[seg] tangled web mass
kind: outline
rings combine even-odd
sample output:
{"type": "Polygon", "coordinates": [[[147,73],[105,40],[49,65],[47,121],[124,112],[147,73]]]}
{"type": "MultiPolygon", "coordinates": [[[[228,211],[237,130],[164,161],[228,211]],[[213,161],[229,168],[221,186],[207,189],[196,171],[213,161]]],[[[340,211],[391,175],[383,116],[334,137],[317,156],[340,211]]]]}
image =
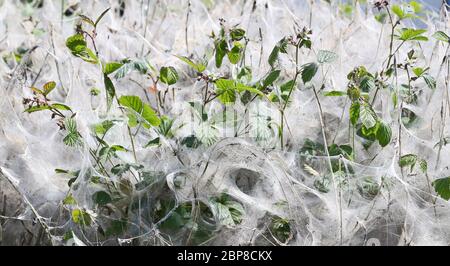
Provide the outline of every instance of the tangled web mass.
{"type": "Polygon", "coordinates": [[[402,28],[425,29],[420,38],[406,41],[392,37],[389,16],[397,20],[397,13],[385,13],[393,7],[393,1],[370,1],[366,4],[332,1],[286,0],[281,1],[193,0],[137,1],[115,0],[78,1],[5,1],[0,1],[0,182],[0,243],[18,245],[52,244],[57,245],[450,245],[450,203],[445,199],[450,155],[448,119],[450,115],[449,84],[450,69],[448,43],[431,36],[438,31],[449,33],[449,18],[445,11],[439,12],[424,7],[419,11],[407,3],[397,3],[404,13],[419,13],[420,18],[403,18],[393,34],[402,28]],[[66,41],[78,31],[80,23],[92,36],[83,35],[92,54],[76,53],[66,41]],[[32,100],[51,89],[47,97],[57,104],[55,114],[49,109],[24,112],[32,100]],[[371,123],[383,128],[389,137],[372,139],[359,131],[370,128],[371,123]],[[239,58],[224,54],[222,65],[217,67],[217,47],[228,51],[237,46],[239,58]],[[395,65],[388,78],[379,76],[389,61],[395,65]],[[350,73],[372,74],[354,84],[350,73]],[[359,100],[362,108],[355,122],[351,110],[359,100]],[[240,87],[228,94],[230,80],[239,80],[240,87]],[[361,87],[360,97],[352,97],[352,85],[361,87]],[[110,7],[95,27],[95,35],[91,30],[96,18],[110,7]],[[390,2],[387,7],[374,8],[373,2],[390,2]],[[292,45],[297,39],[305,41],[298,51],[292,45]],[[223,32],[227,49],[216,42],[223,32]],[[118,62],[114,69],[104,70],[107,62],[118,62]],[[268,81],[275,70],[275,81],[268,81]],[[219,94],[223,84],[227,93],[219,94]],[[150,115],[141,121],[147,110],[150,115]],[[314,72],[309,79],[307,70],[314,72]],[[294,84],[290,91],[286,84],[294,84]]]}

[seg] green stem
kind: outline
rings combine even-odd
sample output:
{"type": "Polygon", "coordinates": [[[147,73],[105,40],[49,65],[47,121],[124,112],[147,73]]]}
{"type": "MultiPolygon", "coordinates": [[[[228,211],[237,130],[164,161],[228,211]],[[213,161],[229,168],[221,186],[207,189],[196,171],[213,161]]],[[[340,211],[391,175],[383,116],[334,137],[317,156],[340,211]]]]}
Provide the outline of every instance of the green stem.
{"type": "MultiPolygon", "coordinates": [[[[386,10],[388,14],[390,21],[392,27],[391,28],[390,42],[389,49],[389,54],[386,67],[385,70],[389,69],[391,62],[392,59],[400,48],[404,43],[406,41],[402,41],[402,42],[397,48],[394,52],[393,50],[394,40],[394,34],[396,26],[399,25],[400,21],[397,21],[395,24],[394,22],[391,14],[388,7],[385,7],[386,10]]],[[[372,106],[375,102],[379,89],[379,87],[377,87],[372,100],[371,104],[372,106]]]]}
{"type": "MultiPolygon", "coordinates": [[[[330,155],[328,148],[328,144],[327,140],[325,127],[322,107],[315,87],[313,85],[313,90],[316,101],[319,111],[319,119],[321,127],[322,135],[328,163],[328,164],[332,178],[333,184],[336,193],[337,191],[337,186],[331,160],[330,155]]],[[[341,196],[341,189],[339,185],[339,191],[337,196],[336,197],[336,201],[339,206],[339,212],[340,234],[340,245],[342,245],[343,237],[343,220],[342,215],[341,196]]]]}
{"type": "Polygon", "coordinates": [[[284,110],[280,110],[280,120],[281,118],[280,125],[280,146],[283,151],[284,139],[284,110]]]}
{"type": "Polygon", "coordinates": [[[281,109],[280,110],[281,117],[280,128],[280,140],[281,148],[283,151],[284,147],[283,135],[284,129],[284,113],[292,93],[294,89],[296,84],[297,79],[300,72],[298,64],[299,58],[299,46],[301,41],[299,41],[296,45],[295,57],[296,71],[293,81],[293,84],[289,91],[287,98],[284,103],[281,109]]]}
{"type": "MultiPolygon", "coordinates": [[[[388,69],[393,55],[392,50],[393,52],[394,34],[395,28],[399,23],[399,21],[397,21],[394,25],[393,19],[388,7],[385,7],[389,17],[391,25],[392,25],[391,29],[390,44],[390,49],[388,61],[386,69],[387,67],[388,69]]],[[[395,55],[395,52],[394,53],[395,55]]]]}

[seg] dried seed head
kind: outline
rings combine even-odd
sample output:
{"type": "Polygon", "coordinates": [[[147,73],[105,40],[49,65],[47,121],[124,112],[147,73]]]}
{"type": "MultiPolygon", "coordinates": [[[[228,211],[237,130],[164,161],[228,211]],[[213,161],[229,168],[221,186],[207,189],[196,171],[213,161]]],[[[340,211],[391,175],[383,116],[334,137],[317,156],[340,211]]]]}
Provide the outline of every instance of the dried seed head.
{"type": "Polygon", "coordinates": [[[22,102],[24,105],[28,104],[31,100],[32,99],[24,98],[23,98],[22,102]]]}
{"type": "Polygon", "coordinates": [[[378,0],[374,2],[374,7],[378,9],[379,10],[380,10],[384,7],[388,6],[389,3],[388,0],[378,0]]]}

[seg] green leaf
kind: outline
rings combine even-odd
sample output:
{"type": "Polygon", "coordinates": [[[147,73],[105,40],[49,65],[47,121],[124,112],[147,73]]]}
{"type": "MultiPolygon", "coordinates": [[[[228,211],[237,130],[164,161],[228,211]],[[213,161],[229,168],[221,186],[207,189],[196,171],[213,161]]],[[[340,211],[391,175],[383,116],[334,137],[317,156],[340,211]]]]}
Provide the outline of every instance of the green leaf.
{"type": "Polygon", "coordinates": [[[158,137],[156,138],[151,140],[143,147],[145,148],[153,146],[158,146],[160,143],[160,137],[158,137]]]}
{"type": "Polygon", "coordinates": [[[328,91],[323,93],[325,94],[323,95],[328,96],[335,97],[335,96],[339,97],[340,96],[346,96],[347,94],[347,92],[343,91],[328,91]]]}
{"type": "Polygon", "coordinates": [[[252,80],[252,71],[250,67],[242,67],[240,71],[237,76],[238,80],[246,84],[251,82],[252,80]]]}
{"type": "Polygon", "coordinates": [[[53,81],[51,81],[44,84],[43,89],[43,95],[45,96],[49,94],[56,86],[56,83],[53,81]]]}
{"type": "Polygon", "coordinates": [[[427,161],[426,161],[422,159],[420,160],[419,161],[419,166],[422,172],[426,174],[428,169],[428,166],[427,161]]]}
{"type": "Polygon", "coordinates": [[[216,89],[217,87],[216,92],[219,96],[218,97],[221,102],[225,104],[232,103],[234,103],[236,99],[236,92],[239,92],[248,91],[262,96],[264,94],[262,92],[254,88],[235,81],[234,80],[224,79],[219,79],[215,81],[216,89]]]}
{"type": "Polygon", "coordinates": [[[232,200],[225,194],[223,194],[218,198],[213,198],[209,200],[211,211],[217,220],[221,225],[228,226],[234,226],[242,222],[242,217],[245,213],[245,212],[242,206],[239,202],[232,200]]]}
{"type": "Polygon", "coordinates": [[[70,172],[67,170],[57,168],[53,170],[55,171],[55,173],[67,174],[70,172]]]}
{"type": "Polygon", "coordinates": [[[391,9],[396,16],[397,14],[397,16],[400,20],[405,18],[406,15],[403,9],[398,5],[393,5],[391,9]]]}
{"type": "Polygon", "coordinates": [[[63,204],[66,205],[76,205],[77,203],[75,199],[72,195],[73,194],[69,194],[63,201],[63,204]]]}
{"type": "Polygon", "coordinates": [[[391,96],[394,107],[395,108],[396,108],[398,103],[398,99],[397,92],[396,91],[392,91],[391,96]]]}
{"type": "Polygon", "coordinates": [[[438,31],[436,32],[431,36],[434,38],[440,41],[450,43],[450,38],[447,34],[442,31],[438,31]]]}
{"type": "Polygon", "coordinates": [[[430,75],[426,73],[422,75],[423,78],[428,87],[433,90],[436,88],[436,80],[430,75]]]}
{"type": "Polygon", "coordinates": [[[102,147],[99,151],[99,158],[101,162],[104,162],[108,160],[112,156],[114,156],[114,151],[109,147],[102,147]]]}
{"type": "Polygon", "coordinates": [[[417,14],[417,13],[421,13],[423,9],[422,6],[423,5],[415,1],[411,1],[409,4],[413,11],[413,12],[417,14]]]}
{"type": "Polygon", "coordinates": [[[87,225],[88,226],[90,225],[92,221],[91,217],[86,211],[79,209],[74,209],[72,212],[72,219],[75,223],[83,226],[87,225]]]}
{"type": "Polygon", "coordinates": [[[132,69],[137,71],[141,73],[141,74],[145,74],[149,68],[149,66],[148,62],[144,59],[145,60],[137,59],[131,62],[130,61],[131,67],[132,69]]]}
{"type": "Polygon", "coordinates": [[[230,31],[230,36],[233,41],[239,41],[244,38],[245,34],[245,30],[239,28],[235,28],[230,31]]]}
{"type": "Polygon", "coordinates": [[[287,47],[288,43],[286,39],[287,38],[283,38],[275,45],[269,56],[268,61],[269,65],[273,68],[275,64],[279,57],[279,53],[287,53],[287,47]]]}
{"type": "Polygon", "coordinates": [[[280,53],[282,53],[287,54],[288,40],[286,38],[282,38],[278,43],[277,45],[279,48],[280,53]]]}
{"type": "Polygon", "coordinates": [[[283,218],[277,216],[272,218],[272,220],[270,224],[270,230],[275,238],[282,243],[288,242],[290,238],[291,240],[292,234],[291,226],[289,222],[289,221],[283,218]]]}
{"type": "Polygon", "coordinates": [[[260,96],[264,96],[264,94],[259,90],[253,87],[247,86],[241,83],[237,82],[235,82],[235,89],[240,93],[244,92],[248,92],[256,94],[260,96]]]}
{"type": "Polygon", "coordinates": [[[231,50],[227,53],[230,63],[235,64],[237,64],[241,59],[241,52],[242,48],[240,44],[239,43],[235,43],[235,44],[231,50]]]}
{"type": "Polygon", "coordinates": [[[194,149],[199,147],[202,143],[195,135],[191,135],[186,137],[181,141],[182,146],[183,145],[184,145],[189,148],[193,148],[194,149]]]}
{"type": "Polygon", "coordinates": [[[361,90],[364,92],[369,92],[375,88],[376,87],[375,82],[373,78],[369,76],[365,76],[361,79],[360,86],[361,90]]]}
{"type": "Polygon", "coordinates": [[[92,89],[91,87],[90,94],[93,96],[98,96],[101,92],[98,88],[94,87],[92,89]]]}
{"type": "MultiPolygon", "coordinates": [[[[158,126],[161,122],[159,118],[156,114],[154,110],[148,105],[143,103],[139,97],[137,96],[120,96],[119,101],[120,105],[125,106],[139,115],[149,124],[153,126],[158,126]]],[[[144,126],[148,128],[149,126],[144,124],[144,126]]],[[[132,123],[130,126],[134,126],[132,123]]],[[[133,112],[132,115],[134,115],[133,112]]]]}
{"type": "Polygon", "coordinates": [[[450,198],[450,177],[446,177],[444,178],[436,179],[433,183],[435,190],[440,197],[446,200],[449,200],[450,198]]]}
{"type": "Polygon", "coordinates": [[[128,171],[130,169],[131,165],[127,163],[123,164],[118,164],[112,167],[111,169],[111,173],[115,175],[120,176],[124,173],[128,171]]]}
{"type": "Polygon", "coordinates": [[[221,102],[225,104],[232,103],[234,103],[236,99],[235,89],[235,85],[233,80],[223,79],[218,79],[215,83],[215,84],[217,88],[216,92],[219,96],[218,97],[221,102]]]}
{"type": "Polygon", "coordinates": [[[94,130],[97,135],[102,135],[106,134],[106,133],[109,129],[113,127],[114,123],[114,122],[110,120],[106,120],[98,124],[94,125],[94,130]]]}
{"type": "Polygon", "coordinates": [[[78,134],[68,134],[64,137],[63,142],[64,144],[68,146],[73,147],[80,143],[80,139],[78,134]]]}
{"type": "Polygon", "coordinates": [[[107,8],[107,9],[103,11],[99,17],[97,19],[94,24],[94,27],[97,27],[98,24],[101,20],[106,14],[110,9],[111,8],[107,8]]]}
{"type": "Polygon", "coordinates": [[[302,66],[301,71],[301,76],[304,83],[310,82],[312,79],[316,74],[318,70],[318,66],[317,64],[313,62],[314,63],[309,63],[302,66]]]}
{"type": "Polygon", "coordinates": [[[35,106],[25,109],[24,112],[31,113],[38,111],[45,110],[49,110],[50,108],[50,106],[46,105],[42,105],[40,106],[35,106]]]}
{"type": "Polygon", "coordinates": [[[399,160],[399,166],[402,168],[406,166],[410,166],[412,170],[413,169],[418,159],[417,155],[411,154],[408,154],[401,156],[399,160]]]}
{"type": "Polygon", "coordinates": [[[45,93],[43,91],[35,87],[32,87],[31,90],[32,90],[34,94],[38,94],[42,95],[45,93]]]}
{"type": "Polygon", "coordinates": [[[114,72],[119,69],[119,68],[123,66],[123,63],[115,62],[108,62],[110,63],[106,63],[103,67],[103,73],[107,75],[108,75],[114,72]]]}
{"type": "Polygon", "coordinates": [[[272,70],[268,75],[263,81],[263,89],[267,88],[267,87],[272,85],[278,78],[281,72],[280,70],[272,70]]]}
{"type": "Polygon", "coordinates": [[[66,105],[59,103],[54,103],[56,104],[52,104],[51,107],[58,110],[67,111],[72,111],[70,107],[66,105]]]}
{"type": "MultiPolygon", "coordinates": [[[[294,80],[289,80],[280,86],[281,96],[280,94],[281,98],[285,103],[289,101],[290,94],[292,94],[293,89],[294,91],[295,85],[296,85],[294,80]]],[[[275,96],[277,96],[272,100],[274,101],[278,101],[278,95],[274,95],[275,96]]]]}
{"type": "Polygon", "coordinates": [[[404,29],[399,30],[399,35],[395,36],[400,40],[405,41],[428,41],[428,38],[422,35],[422,34],[426,32],[426,30],[422,29],[402,28],[404,29]]]}
{"type": "Polygon", "coordinates": [[[126,219],[121,219],[123,220],[112,220],[111,222],[111,226],[106,230],[105,235],[108,236],[118,236],[122,234],[126,231],[128,225],[126,219]]]}
{"type": "Polygon", "coordinates": [[[335,156],[342,155],[346,158],[350,160],[353,160],[353,150],[351,146],[347,145],[341,145],[333,144],[329,146],[328,149],[330,156],[335,156]]]}
{"type": "Polygon", "coordinates": [[[68,183],[67,183],[69,187],[71,187],[77,179],[77,177],[76,177],[69,179],[68,183]]]}
{"type": "Polygon", "coordinates": [[[175,56],[178,58],[182,61],[186,63],[192,68],[198,72],[202,72],[206,69],[206,65],[201,63],[195,63],[191,60],[188,58],[184,56],[175,56]]]}
{"type": "Polygon", "coordinates": [[[77,125],[75,119],[69,117],[65,119],[64,123],[67,133],[67,134],[63,140],[64,144],[65,144],[72,147],[82,143],[81,142],[80,135],[78,131],[77,130],[77,125]]]}
{"type": "Polygon", "coordinates": [[[413,73],[418,77],[422,76],[422,74],[426,71],[422,68],[418,67],[414,68],[412,68],[413,73]]]}
{"type": "Polygon", "coordinates": [[[97,64],[98,63],[98,59],[96,55],[89,49],[83,35],[81,34],[76,34],[74,35],[69,37],[66,41],[66,45],[74,56],[78,57],[89,63],[97,64]]]}
{"type": "Polygon", "coordinates": [[[360,127],[358,124],[356,134],[363,139],[362,143],[364,148],[367,149],[376,141],[376,132],[375,127],[372,129],[366,129],[361,123],[360,127]]]}
{"type": "Polygon", "coordinates": [[[80,58],[87,62],[94,64],[98,64],[98,59],[97,57],[91,49],[87,48],[86,48],[84,52],[79,55],[80,58]]]}
{"type": "Polygon", "coordinates": [[[85,22],[93,26],[95,26],[95,23],[88,17],[84,15],[80,14],[79,13],[79,17],[85,22]]]}
{"type": "Polygon", "coordinates": [[[112,150],[117,151],[127,151],[123,146],[119,145],[112,145],[111,148],[112,150]]]}
{"type": "Polygon", "coordinates": [[[278,59],[279,54],[280,50],[279,46],[277,44],[273,49],[269,56],[268,61],[269,65],[273,68],[275,64],[278,59]]]}
{"type": "Polygon", "coordinates": [[[87,45],[83,35],[81,34],[76,34],[74,35],[69,37],[66,41],[66,45],[72,53],[73,55],[77,56],[86,49],[86,45],[87,45]]]}
{"type": "Polygon", "coordinates": [[[219,68],[221,67],[223,60],[223,59],[227,53],[227,44],[225,40],[223,39],[215,42],[215,59],[216,67],[219,68]]]}
{"type": "Polygon", "coordinates": [[[178,80],[179,77],[177,72],[174,67],[168,66],[170,67],[162,67],[160,70],[160,80],[164,83],[170,86],[171,85],[175,84],[178,80]]]}
{"type": "Polygon", "coordinates": [[[387,16],[387,13],[386,12],[382,12],[380,13],[375,15],[375,18],[379,23],[384,24],[385,24],[387,16]]]}
{"type": "Polygon", "coordinates": [[[370,106],[371,105],[365,104],[363,104],[361,109],[360,112],[360,116],[362,123],[367,129],[371,129],[372,128],[376,125],[377,121],[377,119],[376,115],[370,106]]]}
{"type": "Polygon", "coordinates": [[[106,192],[104,191],[97,191],[99,192],[95,192],[92,196],[93,202],[101,206],[105,205],[112,202],[111,196],[106,192]]]}
{"type": "Polygon", "coordinates": [[[319,50],[318,54],[317,55],[317,61],[321,64],[327,63],[331,63],[335,61],[338,57],[339,56],[335,53],[331,51],[323,50],[319,50]]]}
{"type": "Polygon", "coordinates": [[[380,145],[383,147],[387,146],[390,142],[391,141],[392,133],[390,126],[383,122],[384,121],[379,121],[379,126],[376,133],[376,137],[380,145]]]}
{"type": "Polygon", "coordinates": [[[293,91],[293,89],[295,85],[295,81],[294,80],[290,80],[280,86],[280,89],[282,93],[290,92],[292,89],[293,91]]]}
{"type": "Polygon", "coordinates": [[[350,107],[349,115],[350,117],[350,121],[354,127],[356,125],[359,119],[360,113],[360,103],[356,101],[354,103],[353,101],[350,107]]]}
{"type": "Polygon", "coordinates": [[[172,128],[174,121],[174,119],[172,119],[166,116],[162,116],[161,118],[161,122],[157,130],[157,132],[161,135],[166,137],[167,138],[172,138],[173,136],[172,128]]]}
{"type": "Polygon", "coordinates": [[[105,74],[104,75],[104,82],[106,93],[107,106],[107,110],[109,111],[111,107],[113,98],[115,97],[116,91],[115,93],[115,88],[110,78],[105,74]]]}
{"type": "Polygon", "coordinates": [[[139,71],[141,74],[145,74],[149,68],[148,64],[145,60],[141,60],[139,59],[131,61],[128,59],[124,60],[123,60],[122,64],[123,64],[121,67],[116,70],[116,74],[114,76],[116,79],[120,79],[124,77],[133,70],[139,71]]]}

